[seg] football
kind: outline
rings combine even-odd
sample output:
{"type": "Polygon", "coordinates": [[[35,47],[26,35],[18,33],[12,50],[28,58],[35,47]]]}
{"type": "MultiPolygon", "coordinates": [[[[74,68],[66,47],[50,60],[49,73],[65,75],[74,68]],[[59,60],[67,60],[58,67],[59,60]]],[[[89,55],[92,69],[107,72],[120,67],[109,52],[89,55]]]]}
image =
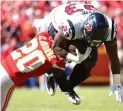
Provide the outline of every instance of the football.
{"type": "Polygon", "coordinates": [[[69,52],[75,55],[76,55],[76,50],[75,49],[77,48],[81,54],[84,54],[87,48],[87,46],[83,40],[75,40],[67,42],[69,43],[68,48],[69,52]]]}
{"type": "Polygon", "coordinates": [[[69,52],[75,55],[76,55],[76,49],[75,51],[76,47],[77,46],[71,45],[69,45],[69,52]]]}

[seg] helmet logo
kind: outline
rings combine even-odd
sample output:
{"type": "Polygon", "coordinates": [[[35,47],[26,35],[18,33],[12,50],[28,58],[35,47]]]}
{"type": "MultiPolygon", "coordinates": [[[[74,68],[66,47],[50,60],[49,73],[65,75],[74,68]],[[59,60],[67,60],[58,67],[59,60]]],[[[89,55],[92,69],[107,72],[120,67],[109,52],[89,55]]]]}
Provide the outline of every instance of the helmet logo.
{"type": "Polygon", "coordinates": [[[89,24],[85,25],[85,28],[88,29],[86,30],[90,32],[92,30],[92,26],[88,26],[90,25],[89,24]]]}

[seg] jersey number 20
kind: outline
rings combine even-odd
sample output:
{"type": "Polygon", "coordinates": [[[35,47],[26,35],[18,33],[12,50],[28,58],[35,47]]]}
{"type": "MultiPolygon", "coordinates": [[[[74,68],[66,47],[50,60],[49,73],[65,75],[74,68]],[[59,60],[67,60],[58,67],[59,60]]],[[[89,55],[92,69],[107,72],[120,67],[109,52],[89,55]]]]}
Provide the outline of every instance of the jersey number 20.
{"type": "Polygon", "coordinates": [[[33,70],[34,70],[40,66],[45,63],[45,57],[42,52],[42,51],[37,49],[38,47],[38,42],[37,38],[32,39],[28,44],[27,44],[21,48],[18,49],[11,53],[12,58],[17,61],[16,64],[19,71],[23,72],[27,72],[27,73],[33,70]]]}

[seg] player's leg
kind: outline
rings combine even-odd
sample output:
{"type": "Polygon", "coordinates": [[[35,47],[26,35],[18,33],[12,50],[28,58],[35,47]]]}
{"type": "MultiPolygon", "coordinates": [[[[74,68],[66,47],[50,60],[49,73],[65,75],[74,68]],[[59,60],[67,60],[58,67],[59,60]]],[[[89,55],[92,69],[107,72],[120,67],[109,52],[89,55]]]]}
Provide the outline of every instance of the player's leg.
{"type": "Polygon", "coordinates": [[[78,104],[80,102],[80,98],[78,96],[74,91],[73,88],[74,90],[74,86],[75,87],[85,80],[90,76],[90,72],[92,68],[96,65],[97,57],[98,57],[97,50],[95,49],[93,50],[92,51],[88,58],[80,64],[77,64],[74,68],[71,74],[70,73],[69,81],[68,79],[70,86],[69,87],[71,88],[69,93],[69,91],[65,93],[68,97],[68,98],[71,102],[71,99],[72,95],[70,94],[74,94],[74,97],[78,98],[78,104]]]}
{"type": "MultiPolygon", "coordinates": [[[[78,64],[74,67],[73,71],[70,76],[69,80],[68,80],[66,84],[66,78],[65,80],[66,77],[64,71],[63,72],[59,72],[57,69],[55,72],[53,72],[55,79],[57,83],[60,87],[63,92],[67,92],[65,94],[67,95],[69,100],[72,102],[74,102],[75,99],[77,99],[77,102],[75,103],[80,104],[80,100],[79,96],[75,93],[73,89],[74,89],[74,87],[78,85],[85,80],[90,76],[90,72],[93,67],[95,66],[98,55],[97,52],[97,50],[96,49],[92,50],[92,51],[88,58],[80,64],[78,64]],[[66,90],[67,86],[68,87],[69,87],[69,90],[66,90]],[[69,83],[69,85],[68,86],[65,85],[67,84],[69,83]]],[[[51,84],[50,87],[51,88],[52,88],[51,84]]],[[[50,81],[50,78],[49,79],[50,81]]]]}
{"type": "Polygon", "coordinates": [[[15,88],[15,86],[13,82],[6,71],[5,70],[1,64],[0,65],[0,80],[1,84],[0,82],[1,86],[1,101],[0,99],[1,103],[0,111],[5,111],[6,108],[10,100],[12,93],[15,88]]]}
{"type": "Polygon", "coordinates": [[[95,63],[96,62],[87,60],[81,63],[82,64],[77,64],[74,68],[72,73],[71,73],[68,81],[69,81],[71,89],[70,91],[64,93],[67,95],[67,96],[70,102],[71,100],[72,102],[71,97],[74,98],[74,96],[77,100],[77,102],[79,105],[81,101],[79,97],[74,90],[74,89],[76,86],[82,84],[80,83],[87,79],[90,75],[90,72],[91,70],[94,66],[95,63]],[[87,68],[88,67],[90,68],[87,68]]]}
{"type": "MultiPolygon", "coordinates": [[[[47,75],[46,78],[50,78],[48,79],[45,80],[49,81],[49,79],[52,79],[52,76],[54,80],[55,78],[55,80],[51,82],[57,82],[57,83],[60,87],[62,91],[66,92],[66,91],[71,89],[70,86],[69,82],[68,82],[64,73],[64,70],[57,68],[51,68],[51,69],[47,71],[49,72],[45,75],[47,75]]],[[[47,85],[47,84],[46,83],[46,85],[47,85]]]]}
{"type": "Polygon", "coordinates": [[[49,83],[49,85],[50,86],[47,86],[48,84],[45,84],[46,86],[47,87],[51,87],[46,90],[51,91],[49,89],[51,88],[53,91],[53,86],[50,84],[55,84],[55,82],[51,80],[55,78],[55,80],[61,90],[61,91],[65,92],[65,93],[67,96],[70,102],[72,102],[72,103],[77,105],[80,104],[81,101],[79,97],[73,89],[71,84],[70,81],[69,82],[66,78],[66,74],[65,76],[64,70],[59,69],[58,68],[54,68],[48,72],[53,72],[51,73],[46,73],[50,75],[51,74],[52,75],[53,73],[53,78],[51,78],[52,76],[47,77],[47,76],[45,77],[49,79],[46,79],[46,83],[49,83]],[[53,83],[50,83],[51,81],[53,83]]]}
{"type": "Polygon", "coordinates": [[[45,73],[45,83],[46,89],[49,95],[53,96],[54,95],[56,91],[55,84],[55,80],[53,74],[54,73],[49,71],[45,73]]]}
{"type": "Polygon", "coordinates": [[[85,81],[89,76],[90,78],[90,72],[92,69],[96,64],[96,63],[98,56],[97,49],[93,49],[91,53],[87,59],[80,64],[78,64],[74,67],[73,71],[70,76],[70,79],[69,79],[73,88],[78,85],[82,83],[81,82],[85,81]]]}

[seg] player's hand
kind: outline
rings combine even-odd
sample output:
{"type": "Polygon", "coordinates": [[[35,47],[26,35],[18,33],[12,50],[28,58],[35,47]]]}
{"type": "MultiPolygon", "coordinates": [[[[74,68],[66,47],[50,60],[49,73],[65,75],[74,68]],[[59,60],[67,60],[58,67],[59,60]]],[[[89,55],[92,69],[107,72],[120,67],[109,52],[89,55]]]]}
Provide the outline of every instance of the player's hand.
{"type": "Polygon", "coordinates": [[[75,51],[76,55],[72,54],[73,53],[68,53],[66,57],[66,60],[70,62],[71,61],[73,61],[77,63],[80,63],[80,57],[81,55],[79,51],[77,50],[79,49],[75,49],[75,51]]]}
{"type": "Polygon", "coordinates": [[[84,53],[88,53],[88,54],[81,54],[77,48],[75,50],[76,55],[72,54],[73,53],[68,53],[67,57],[66,55],[66,60],[71,61],[73,61],[79,64],[80,63],[85,60],[88,56],[89,53],[91,52],[91,49],[89,47],[88,50],[85,51],[88,51],[84,53]]]}
{"type": "Polygon", "coordinates": [[[117,84],[113,85],[111,91],[109,95],[110,96],[114,93],[116,97],[116,100],[119,102],[123,102],[123,91],[121,87],[121,85],[115,85],[117,84]]]}
{"type": "Polygon", "coordinates": [[[78,64],[85,60],[88,56],[84,54],[81,54],[77,48],[76,50],[77,58],[77,62],[78,64]]]}
{"type": "Polygon", "coordinates": [[[90,47],[89,46],[86,50],[85,54],[81,54],[77,48],[76,51],[76,52],[78,59],[77,63],[81,63],[83,61],[88,57],[91,52],[92,48],[90,47]]]}
{"type": "Polygon", "coordinates": [[[80,53],[78,49],[76,49],[77,59],[78,60],[75,62],[80,63],[82,62],[82,54],[80,53]]]}

